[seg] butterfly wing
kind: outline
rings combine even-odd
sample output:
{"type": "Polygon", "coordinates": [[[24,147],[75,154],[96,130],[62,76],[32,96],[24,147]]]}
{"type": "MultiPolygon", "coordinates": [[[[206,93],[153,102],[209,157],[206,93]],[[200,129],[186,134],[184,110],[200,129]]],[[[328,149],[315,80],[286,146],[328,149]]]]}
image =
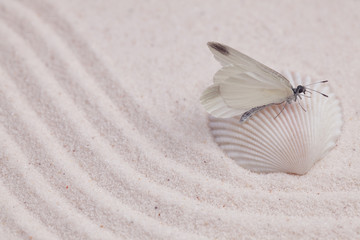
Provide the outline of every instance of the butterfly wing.
{"type": "MultiPolygon", "coordinates": [[[[256,72],[261,75],[265,78],[272,77],[276,79],[276,82],[280,82],[283,85],[292,88],[290,83],[284,76],[272,69],[255,60],[244,54],[243,54],[236,50],[228,46],[219,43],[213,42],[209,42],[207,45],[217,61],[219,61],[224,67],[226,66],[237,65],[239,70],[252,72],[256,72]]],[[[271,78],[268,79],[271,81],[271,78]]]]}
{"type": "Polygon", "coordinates": [[[279,73],[271,69],[251,58],[227,46],[217,43],[208,43],[209,48],[213,52],[215,57],[224,67],[215,74],[214,79],[214,84],[204,91],[200,99],[201,102],[207,111],[215,117],[226,118],[244,114],[245,113],[252,114],[259,110],[264,106],[283,102],[293,95],[292,87],[289,81],[279,73]],[[255,109],[257,111],[249,111],[255,109]]]}

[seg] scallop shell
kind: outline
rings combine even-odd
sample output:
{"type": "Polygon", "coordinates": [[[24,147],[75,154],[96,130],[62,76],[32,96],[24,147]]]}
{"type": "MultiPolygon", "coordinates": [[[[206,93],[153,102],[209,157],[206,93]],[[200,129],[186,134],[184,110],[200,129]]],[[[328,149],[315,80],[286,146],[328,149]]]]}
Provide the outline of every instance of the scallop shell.
{"type": "MultiPolygon", "coordinates": [[[[317,84],[310,86],[316,90],[328,94],[328,98],[314,92],[309,99],[304,97],[300,101],[301,105],[306,109],[306,113],[297,103],[287,104],[283,112],[277,118],[273,118],[282,110],[282,105],[274,105],[266,108],[252,116],[249,120],[244,123],[239,123],[240,117],[221,119],[210,117],[210,127],[215,140],[228,156],[237,162],[236,163],[243,167],[256,172],[281,172],[297,174],[301,175],[307,173],[314,164],[325,156],[331,149],[335,147],[337,139],[339,138],[343,121],[340,104],[336,97],[330,91],[328,84],[317,84]]],[[[310,76],[302,79],[300,74],[292,74],[286,71],[284,75],[290,81],[293,86],[311,84],[310,76]]]]}

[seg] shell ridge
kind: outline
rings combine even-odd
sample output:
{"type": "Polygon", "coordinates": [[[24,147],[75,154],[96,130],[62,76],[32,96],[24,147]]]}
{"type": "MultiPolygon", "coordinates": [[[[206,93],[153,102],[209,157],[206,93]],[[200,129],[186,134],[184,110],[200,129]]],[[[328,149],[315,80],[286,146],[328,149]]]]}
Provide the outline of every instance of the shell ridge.
{"type": "Polygon", "coordinates": [[[264,164],[268,163],[272,163],[273,164],[268,164],[266,165],[271,165],[279,167],[279,164],[277,163],[273,163],[271,162],[272,156],[267,156],[263,154],[256,153],[256,151],[252,150],[253,151],[248,151],[245,149],[241,150],[233,148],[235,147],[233,146],[224,144],[221,148],[228,151],[226,152],[229,153],[238,153],[238,158],[235,159],[241,161],[242,159],[245,155],[250,156],[257,157],[257,159],[254,159],[255,162],[264,164]],[[243,153],[245,154],[240,154],[243,153]]]}
{"type": "Polygon", "coordinates": [[[241,145],[244,147],[245,144],[250,145],[255,143],[258,144],[255,148],[254,146],[253,149],[261,150],[265,153],[267,153],[263,155],[269,157],[274,155],[274,153],[271,148],[265,148],[263,144],[261,144],[261,143],[256,136],[251,136],[251,134],[245,130],[244,133],[240,134],[236,137],[233,136],[237,134],[226,129],[218,129],[213,131],[213,135],[215,136],[219,136],[220,135],[222,137],[217,138],[216,142],[226,145],[236,144],[241,145]],[[248,142],[245,138],[249,138],[248,142]],[[240,144],[239,141],[243,141],[240,144]]]}
{"type": "Polygon", "coordinates": [[[269,108],[262,112],[262,115],[258,118],[262,117],[262,124],[258,124],[258,127],[264,131],[265,131],[267,139],[270,142],[276,144],[274,147],[277,150],[278,154],[283,155],[281,145],[285,144],[285,141],[281,138],[274,138],[275,135],[275,137],[279,137],[279,132],[275,129],[271,129],[271,126],[274,121],[273,116],[276,116],[276,111],[274,111],[274,107],[275,108],[279,111],[281,111],[279,107],[278,106],[274,106],[269,108]],[[273,137],[270,136],[272,135],[273,137]]]}
{"type": "MultiPolygon", "coordinates": [[[[257,134],[259,133],[253,132],[253,134],[257,136],[258,139],[265,139],[267,143],[268,142],[273,143],[274,141],[272,137],[271,139],[271,134],[274,134],[274,132],[269,131],[268,125],[269,121],[267,117],[267,116],[264,115],[264,113],[260,113],[260,115],[256,117],[258,117],[258,119],[261,119],[263,124],[252,125],[248,124],[250,125],[244,127],[244,131],[247,131],[249,134],[256,129],[259,128],[263,130],[262,135],[257,134]]],[[[275,145],[271,148],[267,148],[265,149],[272,150],[270,151],[274,154],[282,154],[280,150],[282,150],[278,147],[279,143],[275,138],[275,145]]],[[[263,145],[264,145],[264,142],[259,143],[263,145]]]]}
{"type": "MultiPolygon", "coordinates": [[[[272,150],[276,151],[279,156],[283,156],[282,147],[281,147],[284,143],[285,142],[281,142],[281,138],[276,138],[270,137],[279,134],[275,131],[271,131],[273,130],[269,127],[273,118],[269,112],[274,108],[272,107],[268,107],[270,108],[264,110],[257,118],[260,119],[262,124],[256,124],[250,125],[248,126],[255,127],[254,129],[259,129],[263,130],[262,134],[263,138],[267,139],[266,143],[271,144],[271,147],[267,147],[270,149],[274,149],[272,150]]],[[[272,162],[276,163],[277,166],[278,164],[278,159],[275,157],[273,157],[273,161],[272,162]]]]}
{"type": "MultiPolygon", "coordinates": [[[[289,159],[293,158],[292,154],[287,151],[288,150],[285,146],[290,142],[291,142],[291,138],[289,134],[288,127],[284,121],[285,117],[280,115],[277,118],[272,121],[272,124],[277,127],[277,131],[275,133],[276,135],[279,139],[281,143],[279,146],[282,158],[283,159],[289,159]],[[285,129],[287,131],[282,131],[281,129],[285,129]]],[[[283,114],[285,110],[288,115],[290,113],[289,108],[293,107],[292,106],[288,106],[290,105],[286,106],[283,112],[283,114]]],[[[272,114],[276,113],[275,112],[272,108],[272,114]]]]}
{"type": "Polygon", "coordinates": [[[270,166],[274,166],[273,164],[269,164],[269,161],[265,161],[268,159],[263,158],[263,157],[256,154],[251,153],[247,152],[243,152],[233,151],[231,150],[227,153],[235,158],[236,161],[243,161],[247,158],[249,159],[253,159],[251,162],[255,165],[260,165],[264,166],[265,165],[269,167],[270,166]]]}
{"type": "Polygon", "coordinates": [[[293,118],[292,116],[294,112],[294,106],[289,106],[288,110],[281,119],[278,119],[282,122],[284,129],[284,131],[282,131],[284,136],[287,141],[287,147],[284,147],[284,152],[285,150],[288,156],[286,163],[286,168],[290,169],[294,168],[293,167],[296,163],[297,156],[300,156],[299,151],[301,148],[298,143],[298,137],[295,136],[297,132],[295,128],[297,126],[290,124],[289,123],[289,122],[293,122],[293,118]]]}

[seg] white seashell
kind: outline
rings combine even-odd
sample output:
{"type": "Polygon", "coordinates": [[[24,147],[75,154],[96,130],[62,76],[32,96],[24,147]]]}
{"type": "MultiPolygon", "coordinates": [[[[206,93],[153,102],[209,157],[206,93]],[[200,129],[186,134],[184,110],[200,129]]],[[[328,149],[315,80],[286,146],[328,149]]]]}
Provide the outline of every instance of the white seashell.
{"type": "MultiPolygon", "coordinates": [[[[314,92],[309,99],[304,97],[300,101],[306,112],[297,103],[287,104],[283,112],[275,119],[273,118],[282,110],[282,105],[275,105],[268,107],[257,113],[245,123],[239,123],[240,117],[221,119],[215,118],[210,116],[210,121],[209,125],[215,140],[228,156],[234,160],[241,166],[250,170],[258,172],[281,172],[298,174],[302,175],[308,172],[315,162],[323,158],[331,149],[335,147],[337,139],[339,138],[343,121],[340,104],[338,100],[330,90],[327,84],[314,84],[311,88],[324,93],[328,95],[328,98],[314,92]]],[[[292,86],[311,84],[310,78],[306,77],[303,81],[299,74],[291,74],[285,71],[284,75],[291,82],[292,86]]]]}

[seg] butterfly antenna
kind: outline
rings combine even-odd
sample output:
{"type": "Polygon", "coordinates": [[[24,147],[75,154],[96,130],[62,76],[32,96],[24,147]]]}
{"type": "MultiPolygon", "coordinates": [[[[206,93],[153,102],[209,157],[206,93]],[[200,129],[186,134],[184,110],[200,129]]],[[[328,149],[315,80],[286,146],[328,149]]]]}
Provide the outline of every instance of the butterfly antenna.
{"type": "Polygon", "coordinates": [[[316,90],[307,88],[305,89],[308,90],[316,92],[324,96],[324,97],[328,97],[328,95],[322,93],[316,90]]]}
{"type": "Polygon", "coordinates": [[[285,108],[285,107],[287,103],[286,101],[282,109],[274,118],[275,119],[282,113],[285,108]]]}
{"type": "Polygon", "coordinates": [[[323,80],[325,81],[321,81],[309,84],[303,86],[308,86],[320,83],[326,83],[329,81],[327,80],[323,80]]]}

